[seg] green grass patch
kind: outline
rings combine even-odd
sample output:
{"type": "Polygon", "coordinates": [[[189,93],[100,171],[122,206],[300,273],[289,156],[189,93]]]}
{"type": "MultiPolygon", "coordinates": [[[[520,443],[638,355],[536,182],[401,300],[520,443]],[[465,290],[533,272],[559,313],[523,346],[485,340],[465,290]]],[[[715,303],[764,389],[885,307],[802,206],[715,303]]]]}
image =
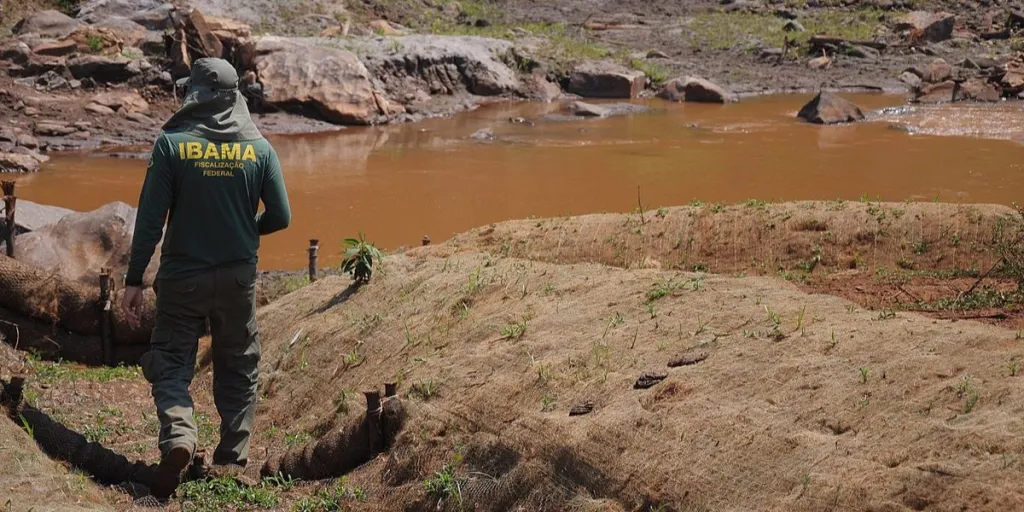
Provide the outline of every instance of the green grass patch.
{"type": "Polygon", "coordinates": [[[141,368],[137,366],[95,367],[87,367],[64,361],[52,362],[43,361],[36,357],[30,356],[28,361],[34,372],[36,379],[42,384],[51,385],[62,382],[86,381],[97,382],[105,382],[138,378],[142,375],[141,368]]]}
{"type": "MultiPolygon", "coordinates": [[[[643,59],[631,59],[630,66],[634,69],[644,72],[646,76],[650,79],[652,85],[659,86],[668,81],[670,71],[664,66],[659,63],[643,59]]],[[[660,209],[658,217],[664,217],[660,209]]]]}
{"type": "Polygon", "coordinates": [[[733,13],[717,12],[702,13],[694,17],[689,26],[689,33],[684,35],[692,46],[707,47],[719,50],[734,48],[752,49],[759,47],[782,47],[786,37],[800,44],[805,43],[812,35],[829,35],[851,40],[871,40],[881,25],[882,11],[875,9],[860,9],[853,11],[825,11],[815,12],[800,20],[807,30],[798,34],[782,30],[786,20],[769,14],[738,12],[733,13]]]}
{"type": "Polygon", "coordinates": [[[323,488],[313,495],[303,498],[293,505],[291,512],[338,512],[342,510],[348,510],[343,505],[346,500],[366,501],[367,493],[358,487],[348,487],[346,478],[342,477],[332,486],[323,488]]]}
{"type": "Polygon", "coordinates": [[[277,477],[267,478],[255,487],[247,487],[228,477],[209,480],[201,480],[186,482],[179,487],[177,492],[181,505],[181,510],[185,512],[218,512],[224,510],[247,510],[274,509],[280,505],[279,492],[289,489],[294,485],[294,481],[277,477]]]}

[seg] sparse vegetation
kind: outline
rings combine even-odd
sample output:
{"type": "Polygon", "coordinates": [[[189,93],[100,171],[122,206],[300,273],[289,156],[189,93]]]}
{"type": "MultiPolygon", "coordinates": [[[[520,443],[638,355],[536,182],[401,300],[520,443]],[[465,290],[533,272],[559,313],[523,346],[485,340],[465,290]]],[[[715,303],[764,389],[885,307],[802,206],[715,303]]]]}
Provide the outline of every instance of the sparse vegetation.
{"type": "Polygon", "coordinates": [[[279,495],[281,491],[289,489],[294,485],[294,481],[275,476],[264,480],[258,485],[253,487],[246,486],[229,477],[205,480],[195,480],[184,483],[179,487],[177,492],[183,511],[194,512],[217,512],[230,509],[237,510],[248,510],[253,508],[268,509],[278,507],[280,500],[279,495]]]}
{"type": "Polygon", "coordinates": [[[85,381],[98,382],[107,382],[116,380],[132,379],[142,377],[141,368],[137,366],[91,367],[64,361],[51,362],[43,361],[34,356],[29,356],[28,362],[34,373],[35,377],[41,384],[50,385],[65,382],[85,381]]]}
{"type": "Polygon", "coordinates": [[[440,389],[439,383],[432,379],[420,382],[412,385],[410,391],[410,395],[418,398],[424,401],[428,401],[438,396],[440,389]]]}
{"type": "Polygon", "coordinates": [[[501,332],[501,337],[506,340],[516,340],[524,336],[527,330],[527,323],[525,319],[519,322],[502,327],[501,332]]]}
{"type": "Polygon", "coordinates": [[[357,283],[365,283],[369,281],[372,276],[374,266],[380,264],[382,257],[381,252],[371,243],[366,241],[364,236],[361,232],[358,238],[351,238],[344,240],[347,246],[341,268],[344,273],[349,274],[354,278],[357,283]]]}
{"type": "Polygon", "coordinates": [[[426,492],[433,498],[437,500],[437,508],[441,509],[443,504],[447,502],[451,503],[455,506],[457,510],[464,510],[462,488],[464,484],[464,480],[456,475],[455,468],[462,460],[461,455],[456,455],[455,460],[447,464],[431,478],[425,481],[423,485],[426,492]]]}

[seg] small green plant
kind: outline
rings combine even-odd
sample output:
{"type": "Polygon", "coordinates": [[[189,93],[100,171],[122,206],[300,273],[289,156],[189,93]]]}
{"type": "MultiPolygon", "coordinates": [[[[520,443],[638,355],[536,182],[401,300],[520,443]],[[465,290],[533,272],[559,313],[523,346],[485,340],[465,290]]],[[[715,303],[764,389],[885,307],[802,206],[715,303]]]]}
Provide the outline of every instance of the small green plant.
{"type": "Polygon", "coordinates": [[[867,368],[863,367],[859,369],[862,384],[866,384],[868,380],[870,375],[870,370],[867,368]]]}
{"type": "Polygon", "coordinates": [[[657,211],[656,213],[656,217],[661,218],[665,218],[669,212],[668,208],[664,207],[660,207],[657,211]]]}
{"type": "Polygon", "coordinates": [[[660,86],[669,80],[669,71],[661,64],[643,59],[632,59],[629,64],[634,70],[642,71],[649,79],[652,86],[660,86]]]}
{"type": "Polygon", "coordinates": [[[717,203],[711,205],[711,211],[714,213],[721,213],[725,211],[726,210],[726,206],[722,204],[717,204],[717,203]]]}
{"type": "Polygon", "coordinates": [[[965,403],[965,408],[964,410],[965,414],[969,414],[973,411],[977,404],[979,400],[980,396],[977,391],[971,391],[968,396],[965,403]]]}
{"type": "Polygon", "coordinates": [[[313,439],[310,434],[305,432],[296,432],[298,433],[287,434],[285,438],[285,442],[288,447],[299,446],[304,445],[313,439]]]}
{"type": "Polygon", "coordinates": [[[767,314],[767,320],[775,326],[780,326],[782,321],[781,316],[777,313],[773,312],[771,308],[767,305],[765,305],[764,308],[767,314]]]}
{"type": "Polygon", "coordinates": [[[1020,368],[1020,360],[1015,357],[1011,358],[1007,364],[1008,372],[1011,377],[1018,375],[1020,368]]]}
{"type": "Polygon", "coordinates": [[[410,390],[410,394],[419,398],[424,401],[428,401],[439,395],[439,385],[433,378],[428,380],[419,382],[412,385],[410,390]]]}
{"type": "Polygon", "coordinates": [[[97,53],[103,50],[104,42],[103,38],[97,35],[91,35],[87,37],[86,42],[87,46],[93,53],[97,53]]]}
{"type": "Polygon", "coordinates": [[[364,283],[369,281],[373,273],[374,265],[380,263],[382,256],[381,252],[371,243],[366,241],[363,234],[359,232],[359,238],[350,238],[345,240],[346,248],[342,265],[342,271],[352,276],[357,283],[364,283]]]}
{"type": "Polygon", "coordinates": [[[357,487],[348,487],[346,478],[342,477],[332,486],[322,488],[318,492],[311,496],[304,497],[293,505],[292,512],[340,512],[348,509],[343,507],[343,501],[351,499],[363,501],[367,498],[365,491],[357,487]]]}
{"type": "Polygon", "coordinates": [[[888,320],[893,319],[897,317],[895,310],[888,308],[883,308],[883,310],[879,313],[878,318],[880,320],[888,320]]]}
{"type": "Polygon", "coordinates": [[[35,439],[34,432],[34,428],[23,415],[19,414],[19,420],[22,427],[31,438],[35,439]]]}
{"type": "Polygon", "coordinates": [[[541,403],[542,407],[542,412],[550,412],[555,409],[556,399],[552,394],[548,393],[542,397],[541,403]]]}
{"type": "Polygon", "coordinates": [[[656,301],[669,295],[677,286],[671,278],[663,282],[657,284],[654,289],[653,289],[647,293],[647,304],[656,301]]]}
{"type": "Polygon", "coordinates": [[[914,253],[917,255],[922,255],[926,253],[930,250],[931,243],[927,240],[921,239],[915,243],[914,248],[914,253]]]}
{"type": "Polygon", "coordinates": [[[797,318],[796,325],[796,331],[802,331],[804,327],[804,318],[806,310],[806,306],[803,306],[797,318]]]}
{"type": "Polygon", "coordinates": [[[905,257],[897,261],[897,265],[901,268],[907,270],[912,270],[915,268],[913,260],[905,257]]]}
{"type": "Polygon", "coordinates": [[[462,490],[463,482],[455,473],[455,468],[461,461],[461,455],[457,455],[454,461],[446,464],[441,470],[435,473],[433,477],[427,480],[423,483],[425,491],[432,497],[438,499],[438,509],[442,509],[441,505],[448,500],[453,500],[459,511],[464,509],[462,490]]]}
{"type": "Polygon", "coordinates": [[[523,337],[527,330],[527,324],[526,320],[522,320],[522,321],[512,324],[504,326],[501,330],[501,337],[506,340],[517,340],[523,337]]]}
{"type": "Polygon", "coordinates": [[[474,272],[470,275],[469,280],[467,286],[467,293],[474,293],[484,287],[484,283],[482,277],[482,267],[478,265],[474,272]]]}
{"type": "Polygon", "coordinates": [[[289,488],[295,483],[291,480],[274,477],[263,481],[256,486],[246,486],[229,477],[207,480],[195,480],[184,483],[177,489],[177,494],[180,498],[182,510],[193,512],[212,512],[226,510],[272,509],[279,506],[279,484],[289,488]]]}

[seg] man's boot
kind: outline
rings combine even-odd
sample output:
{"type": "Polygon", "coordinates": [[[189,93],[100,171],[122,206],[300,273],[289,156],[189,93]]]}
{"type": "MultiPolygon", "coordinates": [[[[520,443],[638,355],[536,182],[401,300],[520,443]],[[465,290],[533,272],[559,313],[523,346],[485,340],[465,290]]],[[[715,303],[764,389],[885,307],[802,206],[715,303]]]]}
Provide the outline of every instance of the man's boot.
{"type": "Polygon", "coordinates": [[[182,444],[174,447],[163,457],[154,474],[150,487],[150,492],[153,497],[159,500],[167,500],[175,491],[180,483],[182,474],[192,460],[192,453],[190,449],[182,444]]]}

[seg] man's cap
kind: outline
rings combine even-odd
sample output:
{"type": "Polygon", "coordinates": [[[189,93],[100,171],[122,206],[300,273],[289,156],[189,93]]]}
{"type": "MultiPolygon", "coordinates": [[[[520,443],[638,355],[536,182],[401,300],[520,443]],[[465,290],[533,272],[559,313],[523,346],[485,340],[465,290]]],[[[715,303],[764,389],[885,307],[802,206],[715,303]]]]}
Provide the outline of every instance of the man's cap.
{"type": "Polygon", "coordinates": [[[191,86],[204,87],[216,90],[232,90],[238,88],[239,78],[237,72],[232,65],[222,58],[200,58],[193,63],[190,76],[177,80],[176,84],[181,87],[187,87],[191,86]]]}

